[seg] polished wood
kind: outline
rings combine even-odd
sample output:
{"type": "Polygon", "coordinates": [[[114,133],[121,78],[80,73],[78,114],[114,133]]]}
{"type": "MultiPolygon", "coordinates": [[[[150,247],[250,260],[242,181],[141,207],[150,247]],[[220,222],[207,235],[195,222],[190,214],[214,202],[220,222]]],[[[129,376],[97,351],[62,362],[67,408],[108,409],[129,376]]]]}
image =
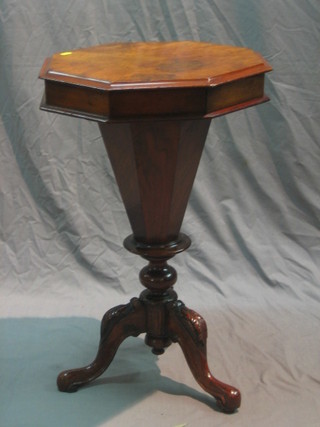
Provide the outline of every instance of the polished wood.
{"type": "Polygon", "coordinates": [[[109,121],[160,117],[213,117],[264,102],[268,99],[264,94],[264,74],[272,69],[269,64],[257,53],[249,49],[230,46],[216,45],[208,43],[185,41],[186,42],[109,44],[55,54],[46,60],[40,73],[40,78],[45,79],[45,93],[41,108],[51,111],[104,122],[109,121]]]}
{"type": "Polygon", "coordinates": [[[177,87],[209,86],[226,83],[232,80],[263,73],[272,69],[259,54],[247,48],[212,44],[203,42],[183,41],[181,42],[156,42],[120,43],[100,45],[67,52],[56,53],[46,61],[41,71],[41,77],[47,80],[53,80],[95,88],[110,89],[141,89],[177,87]]]}
{"type": "Polygon", "coordinates": [[[128,304],[115,307],[107,312],[102,320],[100,344],[95,360],[87,366],[62,372],[58,377],[58,386],[61,391],[74,391],[101,375],[110,364],[121,342],[128,337],[146,333],[145,342],[159,356],[173,342],[179,343],[194,377],[206,392],[214,396],[224,412],[232,412],[240,406],[241,398],[239,390],[216,379],[209,370],[206,352],[207,328],[203,318],[179,301],[173,287],[177,279],[177,272],[168,262],[171,258],[187,249],[191,243],[189,237],[180,232],[182,222],[203,149],[211,119],[216,116],[261,103],[268,99],[264,93],[264,74],[272,69],[262,57],[249,49],[195,42],[172,42],[168,43],[137,43],[105,45],[56,54],[46,60],[39,76],[45,80],[45,92],[41,109],[97,121],[120,191],[133,233],[124,240],[125,248],[147,260],[147,265],[141,270],[139,278],[146,290],[128,304]]]}
{"type": "Polygon", "coordinates": [[[181,225],[204,145],[210,123],[210,120],[202,119],[198,120],[140,121],[125,123],[100,124],[101,132],[117,181],[135,238],[139,241],[154,243],[159,243],[171,241],[177,238],[181,225]]]}
{"type": "Polygon", "coordinates": [[[146,332],[145,343],[152,348],[152,352],[157,355],[163,354],[165,348],[169,347],[172,342],[178,342],[185,356],[187,362],[196,380],[203,389],[215,398],[220,408],[227,413],[231,413],[240,406],[241,398],[239,390],[216,379],[209,370],[206,353],[207,327],[203,318],[197,313],[187,308],[181,301],[177,300],[177,295],[172,289],[165,294],[157,297],[151,291],[144,291],[139,298],[133,298],[129,304],[117,306],[107,312],[101,322],[101,337],[97,355],[92,363],[82,368],[68,370],[60,373],[57,379],[57,384],[60,391],[69,392],[75,392],[82,386],[92,381],[101,375],[108,367],[112,361],[121,343],[129,336],[137,336],[146,332]]]}

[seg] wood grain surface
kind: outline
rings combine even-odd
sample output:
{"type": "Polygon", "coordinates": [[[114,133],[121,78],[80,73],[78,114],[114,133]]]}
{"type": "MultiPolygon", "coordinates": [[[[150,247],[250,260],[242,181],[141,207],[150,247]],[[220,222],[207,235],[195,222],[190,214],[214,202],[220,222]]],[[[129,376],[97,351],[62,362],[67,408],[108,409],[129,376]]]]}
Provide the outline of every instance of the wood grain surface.
{"type": "Polygon", "coordinates": [[[40,73],[40,78],[45,79],[45,94],[42,104],[42,109],[103,122],[129,119],[177,116],[186,118],[214,117],[264,102],[269,99],[264,95],[264,74],[272,69],[261,55],[247,48],[212,44],[201,42],[186,41],[176,42],[122,43],[96,46],[67,52],[57,53],[46,60],[40,73]]]}

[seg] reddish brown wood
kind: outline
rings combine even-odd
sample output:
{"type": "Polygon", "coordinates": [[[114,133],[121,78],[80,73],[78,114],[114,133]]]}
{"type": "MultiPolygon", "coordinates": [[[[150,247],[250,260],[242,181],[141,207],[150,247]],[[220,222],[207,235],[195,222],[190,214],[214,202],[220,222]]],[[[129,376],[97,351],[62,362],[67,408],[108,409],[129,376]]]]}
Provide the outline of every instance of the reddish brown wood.
{"type": "Polygon", "coordinates": [[[125,123],[114,123],[100,124],[101,131],[129,219],[136,240],[148,243],[156,243],[169,242],[177,238],[181,225],[209,127],[210,120],[196,120],[144,121],[125,123]]]}
{"type": "Polygon", "coordinates": [[[152,348],[154,354],[161,355],[172,342],[179,342],[188,364],[195,378],[205,391],[215,397],[221,409],[228,413],[235,411],[240,406],[241,400],[240,392],[235,388],[219,381],[212,375],[208,367],[206,352],[207,329],[204,319],[193,311],[185,307],[183,303],[177,300],[177,295],[172,288],[177,278],[175,269],[167,264],[167,260],[188,247],[190,243],[189,237],[180,234],[176,240],[167,244],[157,245],[139,243],[131,236],[125,240],[125,246],[131,251],[140,255],[149,260],[149,264],[141,270],[140,281],[148,289],[141,294],[139,299],[133,298],[129,304],[118,306],[108,311],[102,320],[100,344],[96,358],[92,363],[82,368],[68,370],[59,374],[57,381],[59,391],[73,392],[83,385],[92,381],[102,374],[111,363],[120,344],[129,336],[137,336],[142,333],[146,332],[145,343],[152,348]]]}
{"type": "Polygon", "coordinates": [[[272,69],[268,63],[257,53],[249,49],[230,46],[214,45],[209,43],[186,41],[186,42],[109,44],[66,52],[57,53],[46,60],[40,73],[40,78],[45,79],[45,94],[42,105],[45,110],[104,122],[109,121],[147,118],[172,117],[188,118],[213,117],[243,108],[265,102],[263,75],[272,69]]]}
{"type": "Polygon", "coordinates": [[[172,341],[180,344],[190,369],[196,380],[203,389],[216,398],[219,405],[224,412],[232,413],[236,409],[240,407],[241,397],[239,390],[216,379],[209,370],[206,351],[207,331],[206,321],[197,313],[187,308],[180,300],[170,306],[169,315],[168,334],[172,341]]]}
{"type": "Polygon", "coordinates": [[[134,298],[126,305],[120,305],[109,310],[102,319],[101,328],[101,336],[98,353],[94,361],[89,365],[82,368],[68,370],[60,373],[57,379],[57,384],[60,391],[69,392],[73,392],[77,391],[79,387],[92,381],[101,375],[105,371],[112,361],[121,343],[129,336],[137,336],[146,331],[146,325],[144,312],[144,308],[138,299],[134,298]]]}
{"type": "Polygon", "coordinates": [[[158,355],[173,342],[179,343],[195,378],[205,391],[214,396],[225,412],[232,412],[240,406],[241,397],[238,390],[215,379],[208,368],[206,352],[207,329],[204,319],[179,301],[173,287],[177,279],[176,270],[167,263],[172,257],[188,248],[191,242],[189,237],[179,232],[207,134],[211,118],[263,102],[268,99],[264,94],[264,74],[272,69],[260,55],[248,49],[197,42],[171,42],[167,43],[137,43],[105,45],[56,54],[46,60],[39,76],[45,80],[45,93],[41,109],[99,121],[100,129],[117,181],[133,232],[124,242],[124,246],[130,251],[145,258],[149,263],[140,271],[140,281],[147,290],[128,304],[109,310],[102,320],[100,344],[95,360],[86,367],[62,372],[57,379],[60,391],[73,391],[101,375],[111,362],[121,342],[128,337],[146,333],[145,343],[158,355]]]}
{"type": "MultiPolygon", "coordinates": [[[[224,412],[230,413],[239,408],[241,401],[240,392],[235,388],[219,381],[211,373],[208,366],[206,352],[207,328],[204,319],[197,313],[187,308],[181,301],[177,301],[177,295],[172,289],[157,295],[152,291],[148,290],[142,293],[139,299],[133,298],[129,304],[118,306],[108,311],[102,320],[100,345],[95,360],[90,364],[82,368],[65,371],[59,374],[57,381],[59,391],[74,392],[80,387],[94,380],[104,372],[112,361],[121,342],[129,336],[137,336],[142,333],[147,332],[145,339],[146,344],[152,348],[153,353],[159,355],[163,354],[166,347],[170,346],[172,342],[179,342],[188,364],[196,380],[204,390],[216,398],[218,404],[224,412]]],[[[162,267],[158,265],[158,271],[154,278],[154,282],[162,282],[168,266],[162,267]]]]}
{"type": "Polygon", "coordinates": [[[60,52],[47,59],[40,72],[40,76],[46,80],[68,83],[93,88],[122,90],[133,89],[137,91],[141,89],[181,87],[204,87],[222,84],[247,77],[260,74],[271,70],[270,66],[261,55],[248,48],[213,44],[204,42],[184,41],[177,42],[157,42],[121,43],[93,46],[68,52],[60,52]]]}

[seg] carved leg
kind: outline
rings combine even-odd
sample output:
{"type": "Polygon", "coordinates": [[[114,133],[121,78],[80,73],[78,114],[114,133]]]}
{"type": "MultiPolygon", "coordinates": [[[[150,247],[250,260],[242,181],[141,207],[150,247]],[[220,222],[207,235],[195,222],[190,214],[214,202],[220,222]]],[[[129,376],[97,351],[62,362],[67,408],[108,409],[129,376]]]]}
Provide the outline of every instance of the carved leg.
{"type": "Polygon", "coordinates": [[[123,340],[130,336],[137,336],[146,331],[145,312],[144,306],[137,298],[133,298],[129,304],[117,306],[107,312],[102,319],[101,328],[101,337],[98,352],[96,358],[92,363],[85,367],[61,372],[57,379],[57,384],[60,391],[69,392],[74,392],[81,386],[95,379],[103,373],[108,367],[112,361],[119,347],[123,340]]]}
{"type": "Polygon", "coordinates": [[[223,383],[214,378],[208,367],[206,352],[207,329],[205,321],[200,315],[186,307],[180,300],[171,305],[169,312],[169,325],[168,330],[170,338],[175,342],[179,343],[182,349],[188,364],[196,380],[204,390],[216,398],[217,402],[224,412],[232,413],[240,406],[241,398],[240,392],[235,388],[229,385],[223,383]]]}

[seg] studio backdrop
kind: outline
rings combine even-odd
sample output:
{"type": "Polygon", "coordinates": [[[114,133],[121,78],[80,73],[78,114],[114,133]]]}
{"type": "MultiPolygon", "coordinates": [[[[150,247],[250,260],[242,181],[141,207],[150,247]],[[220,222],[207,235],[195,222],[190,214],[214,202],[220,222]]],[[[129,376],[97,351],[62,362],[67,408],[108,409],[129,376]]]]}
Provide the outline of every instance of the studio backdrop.
{"type": "Polygon", "coordinates": [[[318,0],[229,0],[92,0],[29,0],[25,2],[0,0],[0,404],[0,425],[5,427],[66,426],[206,426],[285,427],[318,426],[320,422],[320,125],[320,4],[318,0]],[[57,392],[54,379],[60,370],[87,364],[93,359],[99,339],[99,320],[107,309],[140,294],[138,274],[145,262],[124,249],[122,243],[131,230],[106,151],[96,123],[39,111],[44,85],[37,77],[45,58],[57,52],[116,42],[192,40],[252,48],[261,54],[274,69],[266,75],[266,92],[271,100],[265,104],[217,118],[212,122],[182,227],[192,240],[191,248],[171,261],[178,272],[177,292],[185,303],[202,314],[209,326],[208,355],[211,368],[219,379],[237,386],[242,391],[243,403],[238,413],[228,416],[218,412],[211,397],[206,395],[194,381],[177,345],[171,346],[161,358],[153,357],[141,338],[127,340],[103,379],[71,396],[57,392]]]}

